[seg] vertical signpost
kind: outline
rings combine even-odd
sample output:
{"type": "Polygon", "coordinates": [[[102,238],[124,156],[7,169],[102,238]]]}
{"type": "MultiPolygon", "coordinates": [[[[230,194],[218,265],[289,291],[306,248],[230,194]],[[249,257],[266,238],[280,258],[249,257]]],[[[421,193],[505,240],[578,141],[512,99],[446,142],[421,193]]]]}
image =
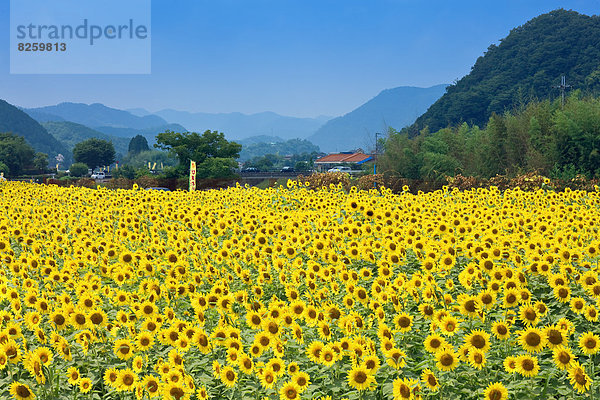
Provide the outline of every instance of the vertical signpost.
{"type": "Polygon", "coordinates": [[[190,161],[190,166],[189,185],[189,191],[194,191],[196,188],[196,162],[194,161],[190,161]]]}

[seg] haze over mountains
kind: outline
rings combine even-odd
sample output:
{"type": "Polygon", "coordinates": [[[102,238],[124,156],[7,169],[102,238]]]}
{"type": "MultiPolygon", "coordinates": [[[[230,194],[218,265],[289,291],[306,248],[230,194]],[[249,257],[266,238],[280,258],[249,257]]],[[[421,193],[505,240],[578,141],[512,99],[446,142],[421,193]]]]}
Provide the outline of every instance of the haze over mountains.
{"type": "Polygon", "coordinates": [[[126,141],[139,134],[146,137],[150,145],[154,145],[157,134],[166,130],[203,132],[210,129],[224,132],[227,139],[241,142],[245,145],[280,142],[295,139],[306,139],[319,146],[322,152],[348,151],[361,147],[368,152],[374,148],[368,141],[374,132],[385,132],[388,126],[400,129],[410,124],[442,94],[446,85],[440,85],[429,88],[401,87],[385,90],[365,104],[345,115],[334,119],[324,116],[313,118],[301,118],[284,116],[271,112],[266,112],[248,115],[241,113],[195,113],[173,110],[163,110],[153,113],[141,108],[120,110],[97,103],[89,104],[66,102],[51,106],[23,109],[27,114],[37,120],[52,136],[60,141],[70,151],[77,142],[93,137],[112,141],[118,153],[126,152],[126,141]]]}
{"type": "Polygon", "coordinates": [[[375,150],[375,132],[386,133],[389,127],[399,130],[413,123],[417,117],[426,111],[428,107],[444,94],[447,85],[442,84],[428,88],[406,87],[400,87],[384,90],[375,97],[356,109],[343,116],[331,120],[326,123],[307,139],[320,147],[322,151],[330,152],[337,151],[345,151],[358,148],[368,151],[375,150]]]}
{"type": "Polygon", "coordinates": [[[207,113],[192,113],[173,110],[162,110],[154,113],[172,123],[177,122],[182,124],[192,131],[202,132],[208,129],[224,132],[231,140],[246,139],[254,136],[265,135],[276,136],[286,140],[298,138],[305,138],[317,129],[331,117],[322,116],[315,118],[301,118],[284,116],[271,112],[265,112],[247,115],[238,112],[213,114],[207,113]]]}

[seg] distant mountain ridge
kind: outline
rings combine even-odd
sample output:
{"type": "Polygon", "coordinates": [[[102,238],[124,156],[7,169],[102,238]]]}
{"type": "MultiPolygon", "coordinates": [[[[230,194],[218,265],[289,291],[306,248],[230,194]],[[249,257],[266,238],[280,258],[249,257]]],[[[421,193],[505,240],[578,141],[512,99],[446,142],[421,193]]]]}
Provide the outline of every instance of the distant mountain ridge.
{"type": "MultiPolygon", "coordinates": [[[[183,132],[188,130],[181,125],[169,123],[159,116],[153,115],[138,116],[126,111],[109,107],[99,103],[89,104],[64,102],[57,105],[27,109],[23,110],[41,123],[56,122],[70,122],[80,125],[76,127],[72,125],[66,128],[71,136],[74,132],[81,131],[83,135],[81,140],[88,138],[88,133],[81,126],[92,129],[110,137],[130,139],[137,135],[145,136],[151,146],[156,142],[156,135],[167,130],[183,132]]],[[[114,139],[115,144],[120,143],[119,139],[114,139]]]]}
{"type": "MultiPolygon", "coordinates": [[[[305,138],[315,132],[330,117],[322,116],[315,118],[303,118],[284,116],[271,112],[265,112],[247,115],[239,112],[227,113],[195,113],[166,109],[153,113],[170,122],[182,124],[192,131],[203,132],[208,129],[223,132],[228,140],[239,140],[257,136],[275,136],[286,140],[298,138],[305,138]]],[[[136,112],[145,111],[136,108],[136,112]]]]}
{"type": "MultiPolygon", "coordinates": [[[[31,112],[34,118],[47,118],[58,117],[58,120],[64,120],[73,122],[93,128],[101,126],[120,128],[146,129],[164,125],[168,122],[156,115],[138,116],[134,115],[127,111],[111,108],[99,103],[89,104],[64,102],[57,105],[30,109],[26,109],[25,112],[31,112]]],[[[54,119],[49,119],[41,122],[46,122],[54,119]]]]}
{"type": "Polygon", "coordinates": [[[389,127],[399,130],[412,123],[432,104],[444,94],[447,84],[441,84],[426,88],[403,86],[384,90],[376,96],[359,107],[345,115],[328,121],[313,134],[306,139],[319,146],[322,151],[330,152],[337,151],[347,151],[359,148],[368,151],[374,149],[376,132],[385,133],[389,127]]]}
{"type": "Polygon", "coordinates": [[[427,126],[431,132],[450,126],[456,126],[463,122],[484,126],[493,112],[501,115],[505,111],[525,103],[530,99],[557,98],[561,92],[555,87],[560,84],[560,78],[564,75],[572,90],[579,89],[586,93],[600,95],[600,16],[586,16],[573,11],[567,11],[560,9],[541,15],[510,31],[509,35],[500,41],[499,45],[491,45],[482,57],[478,58],[470,73],[448,88],[446,93],[421,116],[417,120],[410,130],[413,135],[427,126]]]}

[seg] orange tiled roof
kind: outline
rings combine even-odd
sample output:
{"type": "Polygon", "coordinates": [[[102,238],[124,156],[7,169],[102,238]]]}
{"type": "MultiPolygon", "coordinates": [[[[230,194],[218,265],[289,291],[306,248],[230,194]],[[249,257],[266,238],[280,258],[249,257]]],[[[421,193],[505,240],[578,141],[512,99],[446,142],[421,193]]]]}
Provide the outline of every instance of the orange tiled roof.
{"type": "Polygon", "coordinates": [[[330,154],[324,157],[315,160],[315,163],[358,163],[363,162],[372,157],[366,154],[358,153],[354,153],[352,154],[330,154]]]}

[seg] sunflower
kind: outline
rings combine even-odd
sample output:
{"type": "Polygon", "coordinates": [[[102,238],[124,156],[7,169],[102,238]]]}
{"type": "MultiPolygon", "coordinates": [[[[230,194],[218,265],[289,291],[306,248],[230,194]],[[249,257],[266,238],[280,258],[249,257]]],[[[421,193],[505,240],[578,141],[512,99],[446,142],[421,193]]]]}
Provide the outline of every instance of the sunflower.
{"type": "Polygon", "coordinates": [[[477,329],[479,330],[472,330],[469,335],[465,336],[465,344],[467,344],[471,347],[485,352],[489,349],[490,345],[490,336],[487,332],[477,329]]]}
{"type": "Polygon", "coordinates": [[[579,339],[579,346],[585,355],[592,355],[598,353],[600,350],[600,337],[589,331],[582,334],[579,339]]]}
{"type": "Polygon", "coordinates": [[[426,350],[431,353],[435,353],[439,350],[443,348],[448,346],[448,344],[444,338],[439,335],[434,333],[435,334],[431,334],[425,339],[424,344],[426,350]]]}
{"type": "Polygon", "coordinates": [[[402,368],[406,365],[406,353],[400,349],[394,348],[389,351],[385,353],[386,359],[386,363],[391,367],[398,370],[402,368]]]}
{"type": "Polygon", "coordinates": [[[412,399],[412,392],[410,383],[407,379],[403,379],[398,378],[393,381],[393,391],[394,399],[412,399]]]}
{"type": "Polygon", "coordinates": [[[71,315],[71,319],[70,321],[72,326],[76,329],[84,329],[88,328],[90,324],[86,313],[83,309],[79,310],[75,310],[75,312],[71,315]]]}
{"type": "Polygon", "coordinates": [[[301,371],[292,375],[292,381],[298,386],[300,393],[307,389],[311,382],[310,381],[310,376],[305,372],[301,371]]]}
{"type": "Polygon", "coordinates": [[[527,355],[522,355],[517,357],[516,362],[516,368],[517,372],[526,377],[532,377],[538,375],[539,369],[538,358],[527,355]]]}
{"type": "Polygon", "coordinates": [[[163,400],[186,400],[190,398],[189,393],[185,393],[190,391],[188,389],[184,383],[179,383],[171,382],[163,385],[162,390],[163,400]]]}
{"type": "Polygon", "coordinates": [[[505,308],[510,308],[514,307],[519,303],[520,299],[520,295],[518,290],[514,289],[507,289],[504,293],[503,302],[502,306],[505,308]]]}
{"type": "Polygon", "coordinates": [[[531,353],[540,352],[546,345],[547,338],[543,331],[532,327],[530,327],[520,332],[519,341],[523,349],[531,353]]]}
{"type": "Polygon", "coordinates": [[[431,304],[427,303],[421,303],[418,308],[420,313],[424,318],[428,319],[432,319],[435,313],[435,309],[434,308],[431,304]]]}
{"type": "Polygon", "coordinates": [[[122,370],[118,371],[118,377],[116,382],[116,386],[118,390],[123,391],[133,391],[137,385],[138,375],[132,370],[127,368],[122,370]]]}
{"type": "Polygon", "coordinates": [[[394,322],[399,332],[403,333],[408,332],[410,331],[412,326],[413,320],[412,316],[406,313],[400,313],[394,318],[394,322]]]}
{"type": "Polygon", "coordinates": [[[554,297],[561,302],[566,303],[570,301],[571,295],[571,291],[569,287],[567,286],[560,285],[555,287],[554,286],[553,294],[554,292],[554,297]]]}
{"type": "Polygon", "coordinates": [[[139,351],[146,351],[153,347],[154,343],[154,337],[151,333],[143,331],[142,330],[136,337],[134,341],[135,348],[139,351]]]}
{"type": "Polygon", "coordinates": [[[264,369],[260,375],[259,376],[260,381],[262,386],[266,388],[267,389],[271,389],[277,381],[277,377],[272,370],[268,369],[264,369]]]}
{"type": "Polygon", "coordinates": [[[309,359],[315,363],[318,363],[320,359],[320,355],[322,348],[323,350],[324,345],[322,342],[318,341],[313,341],[308,347],[306,351],[309,358],[309,359]]]}
{"type": "Polygon", "coordinates": [[[378,356],[376,355],[368,355],[363,359],[362,364],[371,374],[375,375],[380,365],[380,360],[378,356]]]}
{"type": "Polygon", "coordinates": [[[544,333],[547,339],[546,345],[552,349],[558,346],[564,346],[568,343],[568,339],[564,331],[560,329],[556,326],[548,326],[544,329],[544,333]]]}
{"type": "Polygon", "coordinates": [[[487,360],[484,352],[480,350],[476,349],[470,349],[470,351],[468,355],[468,360],[471,365],[477,369],[482,369],[484,365],[485,365],[487,360]]]}
{"type": "Polygon", "coordinates": [[[519,311],[519,317],[523,323],[529,326],[534,326],[538,324],[540,317],[535,307],[529,303],[522,305],[519,311]]]}
{"type": "Polygon", "coordinates": [[[587,374],[582,366],[577,363],[568,370],[569,378],[571,384],[578,392],[582,393],[588,390],[591,384],[591,379],[587,374]]]}
{"type": "Polygon", "coordinates": [[[559,369],[563,370],[567,370],[571,367],[575,365],[576,360],[570,348],[562,346],[557,347],[553,348],[553,360],[555,364],[559,369]]]}
{"type": "Polygon", "coordinates": [[[103,376],[103,380],[106,385],[115,388],[117,388],[117,381],[119,376],[117,370],[113,368],[109,368],[107,369],[106,369],[103,376]]]}
{"type": "Polygon", "coordinates": [[[496,337],[497,338],[501,340],[505,340],[509,338],[510,336],[510,326],[504,321],[495,321],[492,325],[491,331],[496,337]]]}
{"type": "Polygon", "coordinates": [[[573,297],[570,302],[570,310],[577,314],[583,314],[585,310],[586,304],[585,300],[583,298],[579,297],[573,297]]]}
{"type": "Polygon", "coordinates": [[[442,333],[448,336],[450,336],[454,335],[457,330],[458,329],[460,324],[458,319],[455,317],[448,315],[444,317],[443,317],[441,321],[440,322],[440,326],[442,333]]]}
{"type": "Polygon", "coordinates": [[[590,305],[585,308],[584,314],[586,319],[591,322],[597,322],[598,320],[598,312],[595,306],[594,305],[590,305]]]}
{"type": "Polygon", "coordinates": [[[361,391],[367,389],[369,389],[371,385],[375,383],[375,379],[373,375],[369,374],[367,369],[360,365],[354,365],[348,373],[347,378],[349,386],[357,390],[361,391]]]}
{"type": "Polygon", "coordinates": [[[504,385],[500,382],[496,382],[488,385],[484,392],[484,400],[506,400],[508,397],[508,391],[504,385]]]}
{"type": "Polygon", "coordinates": [[[34,400],[36,397],[34,393],[31,390],[28,385],[21,383],[17,381],[10,384],[9,392],[15,400],[34,400]]]}
{"type": "Polygon", "coordinates": [[[37,347],[39,348],[35,349],[35,353],[39,358],[40,362],[45,366],[47,366],[51,364],[53,360],[53,354],[51,350],[45,347],[37,347]]]}
{"type": "Polygon", "coordinates": [[[75,367],[69,367],[67,371],[67,373],[68,383],[75,386],[78,385],[80,379],[80,375],[79,370],[75,367]]]}
{"type": "Polygon", "coordinates": [[[421,375],[421,379],[425,386],[429,388],[431,391],[435,392],[440,389],[440,384],[437,378],[433,372],[429,369],[426,369],[422,371],[421,375]]]}
{"type": "Polygon", "coordinates": [[[145,390],[149,395],[149,397],[156,397],[157,395],[160,391],[160,381],[154,376],[150,375],[146,375],[142,381],[140,383],[140,387],[144,388],[145,390]]]}
{"type": "Polygon", "coordinates": [[[320,363],[328,367],[334,365],[337,359],[337,354],[335,353],[330,345],[326,345],[320,350],[319,361],[320,363]]]}
{"type": "Polygon", "coordinates": [[[222,367],[220,374],[220,378],[223,383],[228,387],[233,387],[237,381],[237,374],[233,369],[231,366],[227,366],[223,368],[222,367]]]}
{"type": "Polygon", "coordinates": [[[300,389],[293,380],[288,382],[284,383],[280,390],[279,391],[280,396],[280,400],[294,400],[299,398],[300,390],[300,389]]]}
{"type": "Polygon", "coordinates": [[[119,359],[123,360],[127,360],[133,356],[133,349],[132,345],[129,340],[125,339],[117,339],[114,343],[113,348],[113,352],[119,359]]]}
{"type": "Polygon", "coordinates": [[[254,363],[252,359],[246,354],[241,352],[238,356],[238,362],[237,364],[241,372],[242,372],[247,375],[253,374],[252,373],[254,367],[254,363]]]}
{"type": "Polygon", "coordinates": [[[513,356],[507,356],[503,362],[503,364],[505,371],[509,373],[513,373],[517,372],[517,358],[513,356]]]}
{"type": "Polygon", "coordinates": [[[195,333],[193,338],[192,339],[192,343],[204,354],[206,354],[210,352],[211,348],[211,344],[209,340],[209,338],[202,329],[198,329],[195,333]]]}
{"type": "Polygon", "coordinates": [[[90,378],[84,377],[86,378],[81,378],[79,382],[79,389],[81,393],[85,393],[89,392],[92,388],[92,382],[90,378]]]}
{"type": "Polygon", "coordinates": [[[437,366],[439,370],[446,371],[451,371],[455,369],[458,365],[458,357],[452,348],[448,347],[439,350],[435,353],[435,357],[437,361],[437,366]]]}
{"type": "Polygon", "coordinates": [[[53,323],[57,330],[61,330],[66,328],[68,323],[68,318],[62,310],[59,309],[52,312],[49,317],[49,320],[53,323]]]}

